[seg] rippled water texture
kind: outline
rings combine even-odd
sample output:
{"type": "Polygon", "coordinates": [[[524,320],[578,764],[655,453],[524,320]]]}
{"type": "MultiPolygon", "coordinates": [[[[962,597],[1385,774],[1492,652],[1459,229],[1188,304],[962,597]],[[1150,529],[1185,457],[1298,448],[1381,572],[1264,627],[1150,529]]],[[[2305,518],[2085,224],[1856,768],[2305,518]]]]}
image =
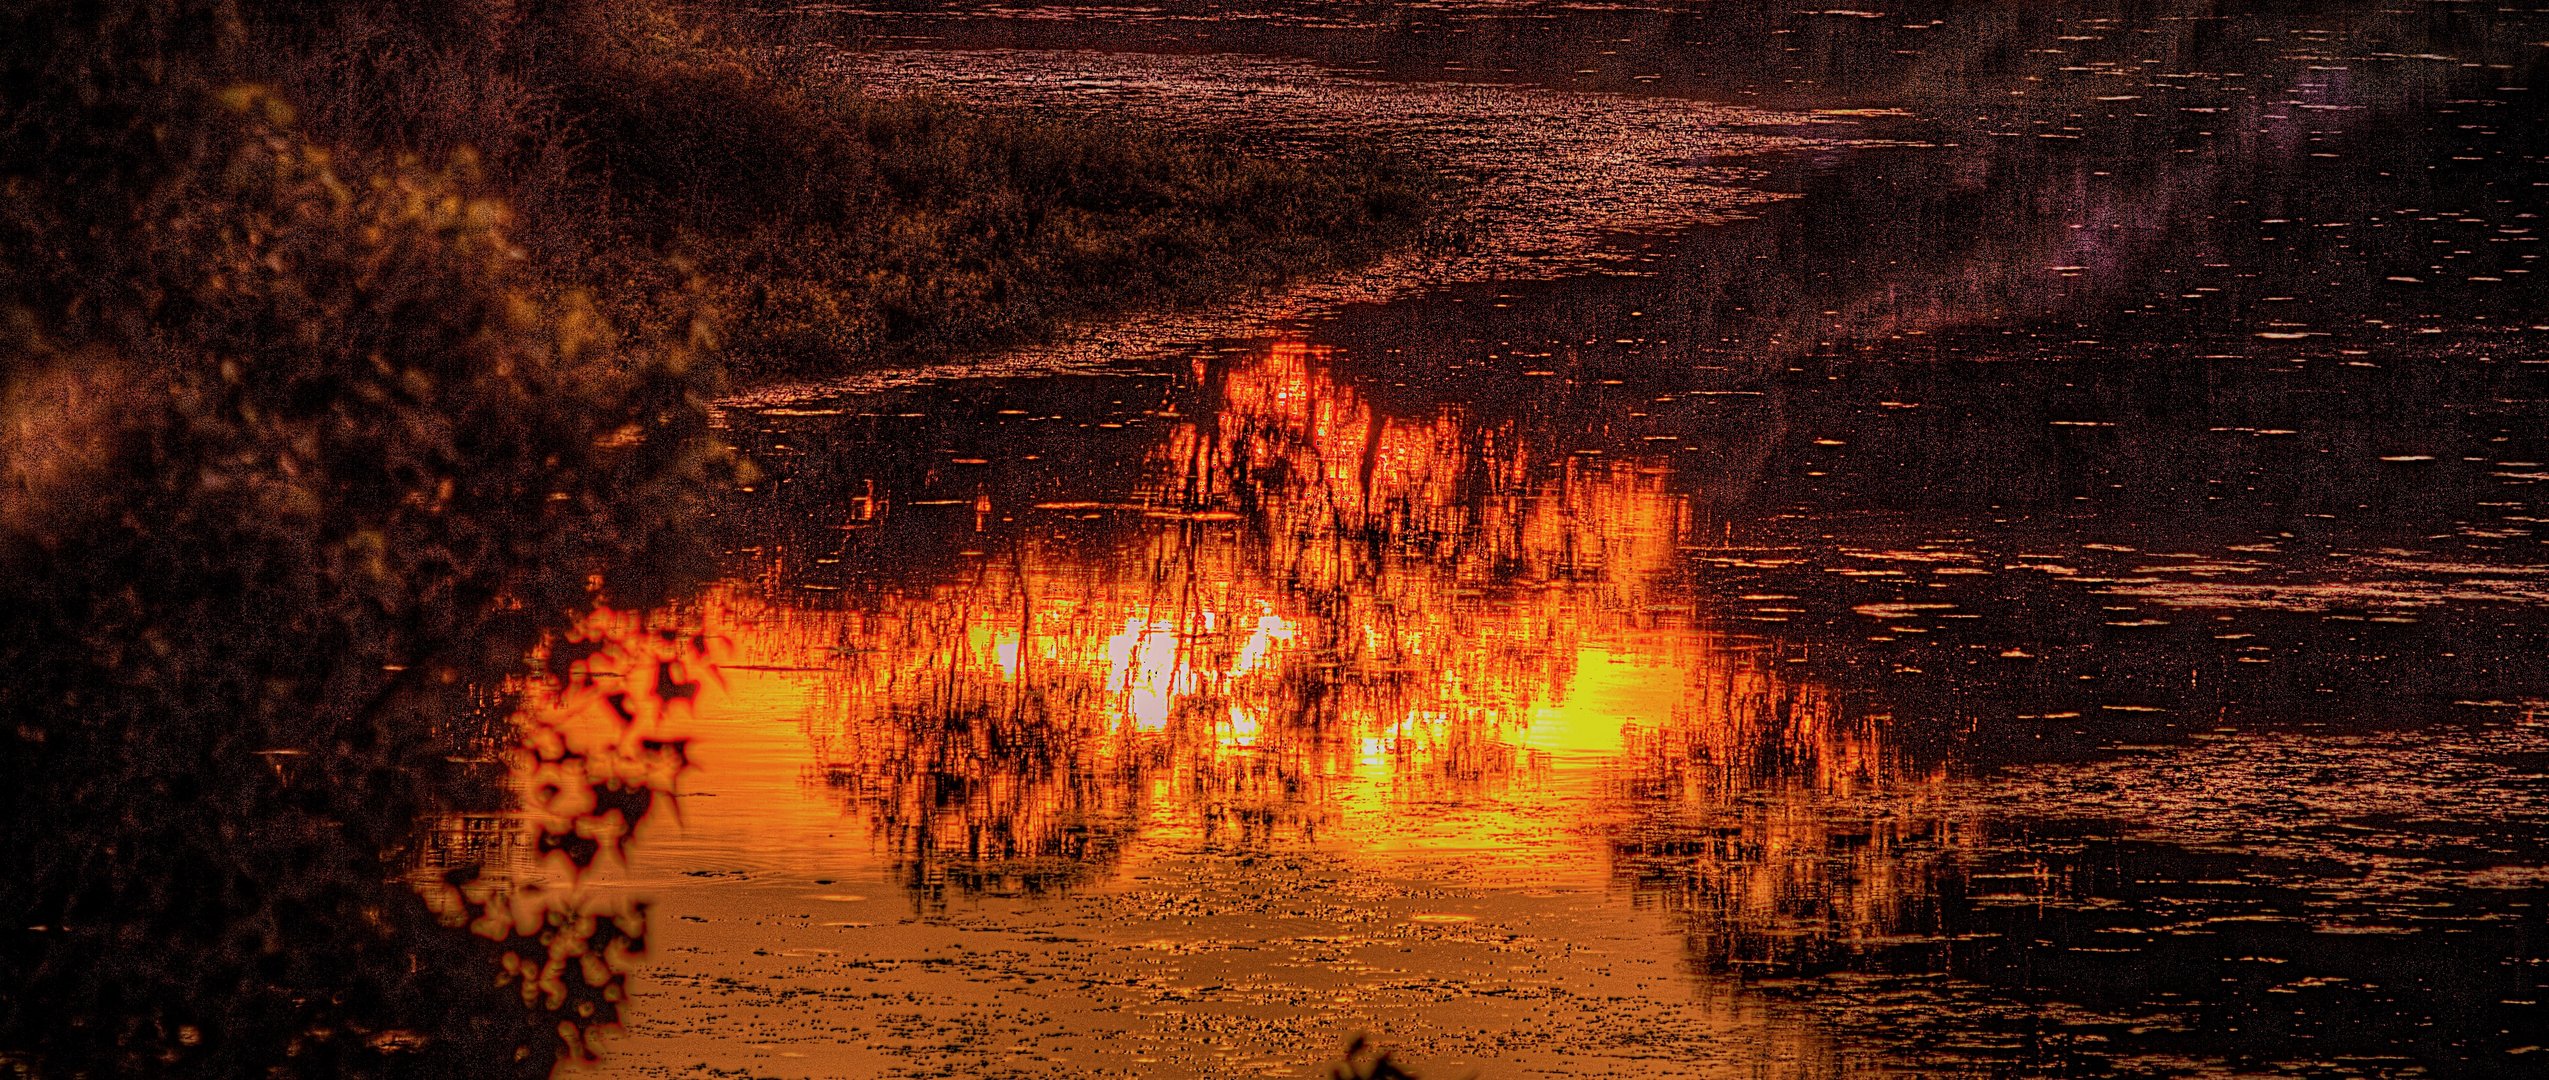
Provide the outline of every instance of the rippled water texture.
{"type": "Polygon", "coordinates": [[[2545,1063],[2543,834],[2549,822],[2549,575],[2534,498],[2549,473],[2549,329],[2536,276],[2545,163],[2533,103],[2549,20],[2430,3],[2230,17],[2207,5],[2031,12],[1932,4],[1886,13],[1515,5],[805,9],[786,14],[852,78],[979,99],[1236,124],[1275,147],[1354,135],[1428,152],[1471,187],[1476,246],[1296,292],[885,382],[785,388],[728,403],[726,430],[769,474],[722,511],[728,573],[699,614],[726,636],[722,677],[692,716],[684,795],[592,889],[653,899],[654,956],[605,1068],[630,1075],[1317,1076],[1347,1033],[1371,1030],[1431,1075],[2089,1074],[2534,1075],[2545,1063]]]}

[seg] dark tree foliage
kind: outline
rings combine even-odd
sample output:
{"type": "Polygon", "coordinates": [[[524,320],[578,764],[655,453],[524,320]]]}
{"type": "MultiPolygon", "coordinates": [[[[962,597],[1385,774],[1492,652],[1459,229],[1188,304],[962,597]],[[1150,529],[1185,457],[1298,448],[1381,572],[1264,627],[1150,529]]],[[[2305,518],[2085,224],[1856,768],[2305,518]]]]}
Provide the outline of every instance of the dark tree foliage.
{"type": "Polygon", "coordinates": [[[436,6],[113,0],[8,4],[0,20],[0,635],[0,1068],[39,1076],[544,1074],[577,1028],[611,1020],[616,975],[603,971],[567,993],[530,986],[500,955],[597,949],[633,926],[567,919],[490,938],[447,924],[402,877],[438,816],[502,801],[501,775],[483,762],[506,731],[498,685],[539,643],[597,600],[604,565],[613,602],[643,609],[699,557],[689,509],[736,468],[709,434],[704,398],[713,386],[691,340],[631,341],[610,331],[583,300],[519,280],[507,213],[461,156],[434,162],[316,140],[272,87],[294,37],[360,21],[423,39],[472,29],[430,22],[436,6]]]}

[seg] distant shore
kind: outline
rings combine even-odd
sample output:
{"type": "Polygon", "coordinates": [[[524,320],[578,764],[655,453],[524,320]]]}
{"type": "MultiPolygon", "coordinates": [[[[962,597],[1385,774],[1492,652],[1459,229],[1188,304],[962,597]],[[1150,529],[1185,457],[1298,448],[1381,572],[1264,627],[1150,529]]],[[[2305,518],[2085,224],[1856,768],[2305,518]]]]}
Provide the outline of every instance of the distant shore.
{"type": "Polygon", "coordinates": [[[496,177],[523,211],[516,237],[555,288],[588,290],[618,324],[660,336],[700,310],[710,314],[730,376],[741,383],[872,370],[1042,340],[1075,324],[1129,312],[1182,308],[1369,261],[1417,238],[1433,217],[1442,182],[1388,148],[1360,145],[1286,156],[1241,146],[1236,133],[1197,132],[863,91],[829,47],[773,41],[729,27],[695,27],[643,10],[592,11],[542,66],[549,110],[488,141],[533,148],[496,177]]]}

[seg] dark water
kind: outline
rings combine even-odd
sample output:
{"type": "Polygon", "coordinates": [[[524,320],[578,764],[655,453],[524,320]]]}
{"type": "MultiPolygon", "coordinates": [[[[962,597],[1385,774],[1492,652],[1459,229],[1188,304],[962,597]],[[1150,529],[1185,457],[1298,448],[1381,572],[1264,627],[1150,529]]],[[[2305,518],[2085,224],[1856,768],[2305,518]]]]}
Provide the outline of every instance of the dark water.
{"type": "Polygon", "coordinates": [[[1285,138],[1486,118],[1452,163],[1486,192],[1477,232],[1503,259],[1392,267],[1363,293],[1126,341],[1100,361],[1013,359],[989,375],[738,402],[728,432],[770,475],[725,512],[733,574],[714,602],[739,643],[733,698],[706,718],[696,824],[640,843],[641,881],[701,928],[658,960],[666,1004],[634,1022],[621,1060],[639,1071],[731,1063],[843,1073],[1303,1075],[1350,1026],[1487,1075],[1919,1072],[2535,1076],[2548,1066],[2549,876],[2549,555],[2536,528],[2549,454],[2549,307],[2536,277],[2549,168],[2537,110],[2549,15],[2464,4],[2227,6],[2151,3],[2015,9],[1920,3],[1873,12],[1428,4],[799,11],[786,16],[885,84],[971,71],[970,97],[1247,118],[1285,138]],[[1674,138],[1569,140],[1569,116],[1674,138]]]}

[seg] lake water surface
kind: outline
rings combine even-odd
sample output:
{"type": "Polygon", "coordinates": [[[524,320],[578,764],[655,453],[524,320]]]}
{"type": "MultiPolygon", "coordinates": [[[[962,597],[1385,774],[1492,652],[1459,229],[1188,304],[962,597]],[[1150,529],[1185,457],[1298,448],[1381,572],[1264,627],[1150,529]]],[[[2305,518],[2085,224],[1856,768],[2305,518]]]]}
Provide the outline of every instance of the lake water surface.
{"type": "Polygon", "coordinates": [[[725,429],[767,475],[720,512],[726,571],[701,611],[727,639],[721,684],[678,723],[694,741],[679,800],[591,890],[651,900],[652,956],[602,1070],[630,1076],[1320,1076],[1349,1032],[1370,1031],[1430,1077],[2015,1074],[2538,1075],[2549,1068],[2549,553],[2537,528],[2549,469],[2549,305],[2537,280],[2549,177],[2539,113],[2549,17],[2426,1],[2242,14],[2186,3],[1805,12],[1780,5],[1348,4],[817,8],[778,14],[871,85],[1236,129],[1275,148],[1365,137],[1423,154],[1462,180],[1466,244],[1222,309],[1097,328],[1047,349],[735,399],[725,429]]]}

